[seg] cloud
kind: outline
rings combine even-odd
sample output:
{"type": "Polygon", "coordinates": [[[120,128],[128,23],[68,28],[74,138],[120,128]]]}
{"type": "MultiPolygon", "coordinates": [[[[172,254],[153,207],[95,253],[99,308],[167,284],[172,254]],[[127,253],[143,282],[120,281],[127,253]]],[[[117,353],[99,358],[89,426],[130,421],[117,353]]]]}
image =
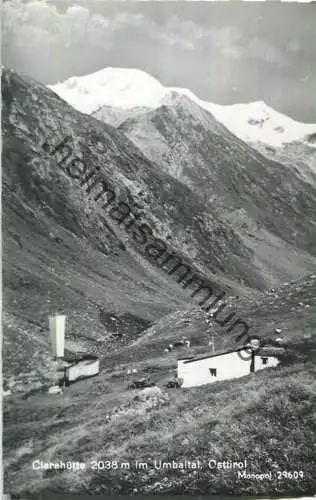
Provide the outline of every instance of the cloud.
{"type": "Polygon", "coordinates": [[[235,26],[226,26],[221,28],[212,28],[208,30],[207,37],[210,41],[213,46],[220,50],[221,54],[226,57],[236,59],[240,58],[242,56],[242,52],[238,44],[242,36],[240,30],[235,26]]]}
{"type": "MultiPolygon", "coordinates": [[[[162,25],[150,22],[150,33],[152,38],[163,42],[164,44],[190,51],[215,50],[224,57],[235,59],[241,58],[242,53],[238,46],[238,42],[242,36],[238,28],[234,26],[227,26],[219,28],[213,27],[207,28],[192,21],[185,21],[180,19],[176,16],[172,16],[162,25]]],[[[145,19],[145,23],[149,22],[145,19]]]]}
{"type": "Polygon", "coordinates": [[[69,7],[68,7],[66,11],[65,16],[71,19],[72,18],[77,22],[83,22],[83,23],[87,22],[90,16],[89,11],[85,8],[81,6],[74,5],[69,7]]]}
{"type": "Polygon", "coordinates": [[[38,45],[39,61],[43,60],[43,48],[50,52],[50,59],[60,58],[61,46],[78,53],[74,57],[80,57],[80,51],[88,52],[89,46],[94,50],[98,47],[103,51],[112,47],[117,36],[124,36],[125,29],[132,40],[134,30],[137,37],[142,36],[146,39],[156,41],[165,46],[190,52],[201,52],[206,51],[212,53],[214,57],[221,57],[227,60],[237,60],[242,58],[244,54],[251,58],[259,58],[271,63],[285,64],[285,57],[280,51],[259,38],[252,38],[248,47],[242,47],[242,33],[236,25],[206,27],[191,20],[184,20],[175,15],[171,15],[164,23],[159,23],[138,12],[115,12],[106,17],[99,14],[91,14],[87,8],[77,5],[69,6],[64,13],[58,12],[55,6],[37,0],[27,3],[21,4],[17,0],[13,0],[7,11],[5,22],[13,32],[10,38],[10,42],[17,45],[23,53],[22,47],[30,45],[30,39],[32,35],[38,45]],[[10,16],[14,18],[14,23],[7,22],[10,16]]]}
{"type": "Polygon", "coordinates": [[[287,57],[278,49],[273,46],[267,42],[257,37],[253,37],[249,42],[248,46],[246,49],[246,53],[250,58],[261,59],[269,63],[284,66],[289,64],[287,57]]]}
{"type": "Polygon", "coordinates": [[[222,52],[223,56],[233,59],[240,59],[242,56],[242,52],[236,47],[224,47],[221,50],[221,54],[222,52]]]}
{"type": "Polygon", "coordinates": [[[297,39],[292,39],[286,46],[286,50],[290,51],[295,53],[300,51],[300,45],[297,39]]]}

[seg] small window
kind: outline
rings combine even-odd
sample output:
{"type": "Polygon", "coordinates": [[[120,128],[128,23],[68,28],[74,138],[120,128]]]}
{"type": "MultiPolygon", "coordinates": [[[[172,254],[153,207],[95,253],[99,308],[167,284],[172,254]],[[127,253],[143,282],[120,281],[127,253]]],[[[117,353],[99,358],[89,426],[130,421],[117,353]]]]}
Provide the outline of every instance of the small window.
{"type": "Polygon", "coordinates": [[[217,369],[211,368],[209,369],[210,373],[211,376],[215,376],[216,378],[217,374],[217,369]]]}
{"type": "Polygon", "coordinates": [[[263,365],[267,365],[268,363],[268,358],[266,357],[262,357],[262,363],[263,365]]]}

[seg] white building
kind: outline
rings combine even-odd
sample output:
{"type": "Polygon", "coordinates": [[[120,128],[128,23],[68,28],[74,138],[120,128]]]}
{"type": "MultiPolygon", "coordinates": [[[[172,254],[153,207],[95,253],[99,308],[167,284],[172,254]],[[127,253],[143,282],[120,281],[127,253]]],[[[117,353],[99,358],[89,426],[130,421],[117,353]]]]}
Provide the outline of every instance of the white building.
{"type": "Polygon", "coordinates": [[[177,377],[183,379],[183,387],[191,387],[198,386],[218,381],[242,377],[251,373],[265,368],[278,366],[279,361],[276,355],[285,351],[282,349],[272,349],[263,348],[256,354],[246,360],[241,359],[238,355],[239,351],[244,351],[244,348],[237,349],[223,352],[214,353],[201,357],[189,357],[178,359],[177,377]]]}
{"type": "Polygon", "coordinates": [[[66,315],[55,315],[53,316],[49,316],[49,330],[53,356],[56,358],[62,358],[64,355],[64,347],[65,329],[65,325],[66,315]]]}
{"type": "Polygon", "coordinates": [[[94,376],[99,373],[99,359],[95,356],[87,356],[83,359],[78,360],[63,369],[65,370],[64,377],[66,382],[73,382],[79,379],[94,376]]]}

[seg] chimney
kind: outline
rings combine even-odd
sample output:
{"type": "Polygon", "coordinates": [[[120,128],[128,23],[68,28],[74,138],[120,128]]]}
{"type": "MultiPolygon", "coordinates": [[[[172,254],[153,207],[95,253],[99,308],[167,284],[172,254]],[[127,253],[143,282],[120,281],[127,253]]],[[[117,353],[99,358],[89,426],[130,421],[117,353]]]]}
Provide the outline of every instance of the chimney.
{"type": "Polygon", "coordinates": [[[255,372],[255,354],[253,350],[251,352],[251,357],[250,372],[251,373],[255,372]]]}
{"type": "Polygon", "coordinates": [[[52,348],[52,353],[55,359],[58,358],[62,358],[64,355],[64,347],[65,327],[65,323],[66,315],[59,315],[57,314],[53,316],[49,316],[49,326],[50,336],[52,348]]]}
{"type": "Polygon", "coordinates": [[[215,353],[215,345],[214,334],[213,336],[212,334],[211,339],[209,342],[209,346],[211,347],[213,353],[214,351],[215,353]]]}

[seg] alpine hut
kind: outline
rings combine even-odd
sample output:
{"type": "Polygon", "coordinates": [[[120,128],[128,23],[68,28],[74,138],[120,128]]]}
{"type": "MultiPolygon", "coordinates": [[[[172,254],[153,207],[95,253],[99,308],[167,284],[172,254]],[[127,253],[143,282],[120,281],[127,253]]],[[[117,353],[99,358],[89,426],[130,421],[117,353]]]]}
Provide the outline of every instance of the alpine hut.
{"type": "Polygon", "coordinates": [[[218,381],[242,377],[256,371],[266,368],[278,366],[279,362],[278,355],[284,352],[284,349],[267,349],[263,347],[257,352],[249,356],[242,357],[242,351],[245,351],[245,347],[230,350],[212,353],[201,357],[189,357],[178,359],[177,376],[183,379],[183,383],[182,388],[198,386],[218,381]]]}
{"type": "Polygon", "coordinates": [[[72,382],[85,378],[91,377],[97,375],[99,372],[99,357],[92,355],[86,355],[80,359],[74,361],[70,364],[64,368],[64,381],[67,386],[72,382]]]}

